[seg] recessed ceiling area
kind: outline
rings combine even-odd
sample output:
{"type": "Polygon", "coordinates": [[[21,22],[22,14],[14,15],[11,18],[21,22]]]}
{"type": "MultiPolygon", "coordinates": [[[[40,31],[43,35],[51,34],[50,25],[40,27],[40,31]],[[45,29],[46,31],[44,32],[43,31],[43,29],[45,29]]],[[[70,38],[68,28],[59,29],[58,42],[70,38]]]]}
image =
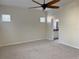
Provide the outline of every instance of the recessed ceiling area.
{"type": "MultiPolygon", "coordinates": [[[[36,6],[38,4],[33,3],[32,0],[0,0],[0,5],[12,6],[21,7],[28,8],[26,7],[36,6]]],[[[57,5],[62,6],[72,2],[73,1],[75,0],[62,0],[55,5],[57,5]]],[[[41,3],[43,3],[43,0],[35,0],[41,3]]],[[[52,1],[50,0],[46,0],[46,2],[52,1]]]]}

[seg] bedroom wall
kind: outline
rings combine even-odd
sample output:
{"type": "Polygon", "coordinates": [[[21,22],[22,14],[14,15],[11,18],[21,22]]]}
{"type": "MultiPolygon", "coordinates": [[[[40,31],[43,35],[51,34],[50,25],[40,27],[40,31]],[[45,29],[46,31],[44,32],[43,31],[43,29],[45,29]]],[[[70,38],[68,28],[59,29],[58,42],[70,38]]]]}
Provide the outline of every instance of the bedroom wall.
{"type": "Polygon", "coordinates": [[[78,48],[79,48],[79,1],[76,0],[72,2],[71,3],[66,5],[59,11],[60,13],[60,37],[59,35],[60,39],[59,42],[73,47],[78,48]]]}
{"type": "Polygon", "coordinates": [[[45,39],[46,37],[45,33],[46,35],[45,26],[46,28],[45,23],[40,23],[40,17],[44,15],[41,11],[37,10],[32,10],[34,9],[31,10],[24,8],[15,7],[5,6],[0,5],[0,46],[10,45],[15,44],[26,42],[37,40],[45,39]],[[1,21],[1,14],[10,14],[11,16],[11,22],[10,23],[6,23],[1,21]]]}

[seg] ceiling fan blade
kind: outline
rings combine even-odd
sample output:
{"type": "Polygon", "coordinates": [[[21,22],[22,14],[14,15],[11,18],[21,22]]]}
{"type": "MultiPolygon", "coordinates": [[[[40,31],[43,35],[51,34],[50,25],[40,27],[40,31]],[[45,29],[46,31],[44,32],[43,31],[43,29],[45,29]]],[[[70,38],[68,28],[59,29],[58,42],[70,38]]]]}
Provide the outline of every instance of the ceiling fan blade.
{"type": "Polygon", "coordinates": [[[42,5],[42,4],[34,0],[31,0],[34,2],[40,5],[42,5]]]}
{"type": "Polygon", "coordinates": [[[34,7],[29,7],[29,9],[38,8],[42,7],[41,6],[38,6],[34,7]]]}
{"type": "Polygon", "coordinates": [[[54,0],[52,1],[47,3],[48,6],[49,4],[49,6],[56,3],[60,1],[61,0],[54,0]]]}
{"type": "Polygon", "coordinates": [[[47,6],[47,8],[59,9],[58,8],[60,7],[58,6],[47,6]]]}

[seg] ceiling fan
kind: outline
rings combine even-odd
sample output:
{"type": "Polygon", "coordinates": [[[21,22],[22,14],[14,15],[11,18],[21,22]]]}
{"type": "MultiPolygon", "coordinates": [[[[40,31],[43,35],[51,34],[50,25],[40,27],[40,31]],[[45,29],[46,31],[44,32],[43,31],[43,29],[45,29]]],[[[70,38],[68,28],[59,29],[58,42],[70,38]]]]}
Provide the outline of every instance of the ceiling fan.
{"type": "Polygon", "coordinates": [[[60,1],[61,0],[54,0],[47,3],[44,1],[46,0],[44,0],[43,4],[40,3],[34,0],[32,0],[33,2],[39,5],[40,6],[30,7],[30,9],[33,8],[38,8],[42,7],[44,11],[47,7],[48,8],[58,9],[60,7],[58,6],[52,5],[54,4],[60,1]]]}

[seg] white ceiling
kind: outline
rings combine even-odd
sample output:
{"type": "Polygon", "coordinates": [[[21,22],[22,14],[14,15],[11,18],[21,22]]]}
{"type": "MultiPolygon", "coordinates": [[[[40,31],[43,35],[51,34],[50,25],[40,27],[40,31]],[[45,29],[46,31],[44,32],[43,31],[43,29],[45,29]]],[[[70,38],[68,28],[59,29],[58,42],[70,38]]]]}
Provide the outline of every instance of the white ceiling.
{"type": "MultiPolygon", "coordinates": [[[[33,2],[31,1],[33,0],[0,0],[0,5],[4,5],[13,6],[21,7],[28,8],[26,7],[37,6],[35,5],[39,6],[33,2]]],[[[74,0],[62,0],[58,3],[56,4],[62,6],[67,4],[73,1],[74,0]]],[[[41,3],[44,1],[42,0],[35,0],[41,3]]],[[[50,0],[46,0],[46,2],[52,1],[50,0]]]]}

